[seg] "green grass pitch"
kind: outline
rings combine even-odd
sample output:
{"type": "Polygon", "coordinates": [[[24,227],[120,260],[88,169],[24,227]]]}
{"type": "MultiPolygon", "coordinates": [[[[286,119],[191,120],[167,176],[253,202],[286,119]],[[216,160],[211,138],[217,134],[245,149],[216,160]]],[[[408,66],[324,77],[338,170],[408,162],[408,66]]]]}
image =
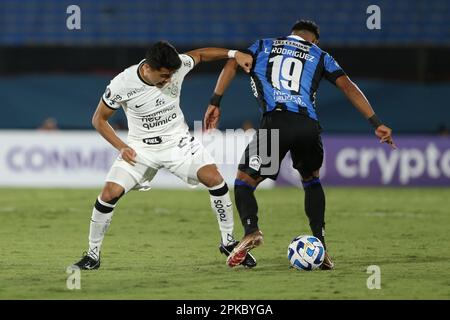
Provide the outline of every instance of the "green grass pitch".
{"type": "MultiPolygon", "coordinates": [[[[303,207],[303,191],[294,188],[266,190],[258,190],[260,227],[266,237],[264,245],[252,251],[259,261],[255,269],[228,268],[218,250],[219,236],[217,221],[211,210],[207,190],[152,190],[148,192],[132,192],[120,201],[114,215],[111,227],[105,238],[102,253],[102,265],[99,270],[81,272],[81,290],[68,290],[66,286],[66,267],[78,259],[87,246],[88,230],[92,207],[99,190],[56,189],[0,189],[0,299],[291,299],[450,299],[450,229],[449,188],[406,189],[396,188],[330,188],[326,188],[327,202],[326,220],[328,249],[336,264],[336,270],[304,272],[289,268],[286,252],[290,240],[297,235],[310,233],[303,207]],[[368,290],[367,285],[367,267],[371,265],[378,265],[381,270],[381,289],[368,290]]],[[[235,210],[235,234],[238,239],[242,236],[242,227],[235,210]]]]}

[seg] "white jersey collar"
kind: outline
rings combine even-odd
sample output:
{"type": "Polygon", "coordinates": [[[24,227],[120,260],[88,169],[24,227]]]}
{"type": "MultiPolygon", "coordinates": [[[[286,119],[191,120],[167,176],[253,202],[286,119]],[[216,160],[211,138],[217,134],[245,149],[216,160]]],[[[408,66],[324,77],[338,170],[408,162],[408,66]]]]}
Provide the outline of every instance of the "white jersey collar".
{"type": "Polygon", "coordinates": [[[292,35],[292,34],[288,36],[288,38],[292,38],[303,41],[307,41],[301,37],[297,35],[292,35]]]}
{"type": "Polygon", "coordinates": [[[144,59],[138,64],[137,71],[137,75],[140,81],[149,86],[155,87],[154,86],[154,85],[148,82],[142,77],[141,78],[140,71],[139,73],[140,68],[145,61],[145,59],[144,59]]]}

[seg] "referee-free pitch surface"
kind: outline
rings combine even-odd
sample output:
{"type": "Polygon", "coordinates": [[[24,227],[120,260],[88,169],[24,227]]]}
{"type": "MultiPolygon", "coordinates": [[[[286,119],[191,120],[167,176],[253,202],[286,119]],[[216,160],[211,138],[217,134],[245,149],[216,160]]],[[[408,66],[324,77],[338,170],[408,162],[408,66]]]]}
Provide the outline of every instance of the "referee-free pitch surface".
{"type": "MultiPolygon", "coordinates": [[[[131,192],[121,200],[115,210],[111,226],[103,243],[101,269],[81,272],[80,289],[69,290],[66,283],[69,275],[65,268],[78,260],[87,247],[89,225],[92,208],[99,191],[91,189],[0,189],[0,253],[0,299],[296,299],[450,299],[450,234],[449,188],[324,188],[327,196],[326,226],[328,250],[336,265],[336,270],[304,272],[289,268],[286,252],[291,239],[300,234],[311,234],[303,208],[303,193],[302,189],[288,188],[256,191],[259,207],[260,226],[265,236],[265,244],[252,251],[258,260],[258,266],[253,269],[235,268],[231,270],[218,250],[220,238],[216,218],[210,209],[208,192],[204,190],[151,190],[147,192],[131,192]],[[368,278],[374,274],[367,268],[374,265],[380,268],[380,289],[367,289],[368,278]]],[[[235,210],[235,235],[239,240],[242,235],[242,226],[235,210]]]]}

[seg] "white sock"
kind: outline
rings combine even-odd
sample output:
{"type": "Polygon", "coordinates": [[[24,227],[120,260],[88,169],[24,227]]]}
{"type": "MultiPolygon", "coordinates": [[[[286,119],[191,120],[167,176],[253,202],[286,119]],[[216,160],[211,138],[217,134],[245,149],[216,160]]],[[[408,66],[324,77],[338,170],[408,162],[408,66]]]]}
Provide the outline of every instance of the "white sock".
{"type": "Polygon", "coordinates": [[[98,260],[100,256],[101,247],[103,240],[105,234],[111,222],[113,211],[115,205],[110,204],[103,201],[98,197],[92,213],[89,236],[89,247],[88,254],[92,259],[98,260]]]}
{"type": "Polygon", "coordinates": [[[234,219],[233,218],[233,208],[231,200],[229,194],[228,188],[225,182],[224,182],[219,185],[211,188],[209,188],[211,204],[214,213],[216,214],[218,222],[221,235],[222,244],[226,246],[236,241],[233,236],[234,219]]]}

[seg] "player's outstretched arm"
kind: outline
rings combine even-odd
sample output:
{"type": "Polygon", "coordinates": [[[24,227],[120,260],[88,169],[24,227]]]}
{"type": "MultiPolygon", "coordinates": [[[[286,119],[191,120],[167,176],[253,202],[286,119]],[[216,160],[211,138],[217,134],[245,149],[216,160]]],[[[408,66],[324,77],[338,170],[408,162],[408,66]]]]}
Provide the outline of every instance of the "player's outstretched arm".
{"type": "Polygon", "coordinates": [[[121,155],[124,160],[132,165],[136,165],[136,152],[118,137],[113,128],[109,125],[108,119],[114,114],[115,110],[108,108],[101,98],[100,101],[94,114],[92,120],[92,124],[97,131],[113,146],[120,151],[121,155]]]}
{"type": "Polygon", "coordinates": [[[380,139],[380,143],[388,143],[394,150],[396,147],[392,137],[392,130],[386,126],[379,120],[369,102],[365,96],[355,83],[350,80],[349,77],[344,75],[336,79],[336,84],[338,88],[340,88],[356,109],[361,112],[366,119],[372,124],[375,129],[375,135],[380,139]]]}
{"type": "Polygon", "coordinates": [[[236,75],[238,64],[235,60],[231,59],[226,63],[219,77],[215,87],[213,96],[212,96],[204,117],[204,126],[206,130],[218,128],[217,127],[220,117],[220,101],[224,93],[229,85],[236,75]]]}
{"type": "Polygon", "coordinates": [[[236,50],[232,50],[221,48],[200,48],[185,53],[190,56],[194,59],[196,65],[202,62],[206,62],[229,58],[234,58],[239,65],[248,73],[250,72],[252,65],[253,61],[253,57],[250,55],[236,50]]]}

